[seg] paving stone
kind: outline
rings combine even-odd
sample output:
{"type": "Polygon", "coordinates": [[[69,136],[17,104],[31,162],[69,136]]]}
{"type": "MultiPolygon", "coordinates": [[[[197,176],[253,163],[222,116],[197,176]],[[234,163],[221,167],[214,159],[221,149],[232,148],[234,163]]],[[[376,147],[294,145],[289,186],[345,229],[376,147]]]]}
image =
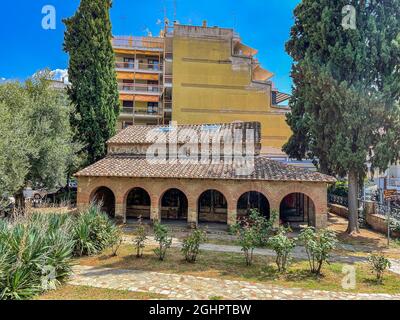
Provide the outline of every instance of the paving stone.
{"type": "Polygon", "coordinates": [[[308,300],[350,300],[354,299],[373,300],[383,299],[388,300],[400,300],[400,294],[395,295],[383,294],[357,294],[341,292],[336,292],[316,290],[308,290],[296,288],[284,288],[268,284],[245,282],[247,281],[233,281],[210,278],[160,273],[156,272],[140,271],[140,280],[138,280],[138,271],[132,270],[121,270],[106,268],[102,268],[87,266],[74,266],[74,274],[70,281],[71,284],[123,290],[148,292],[165,294],[168,299],[185,299],[206,300],[213,296],[218,296],[227,299],[241,299],[273,300],[290,299],[295,300],[299,299],[308,300]]]}

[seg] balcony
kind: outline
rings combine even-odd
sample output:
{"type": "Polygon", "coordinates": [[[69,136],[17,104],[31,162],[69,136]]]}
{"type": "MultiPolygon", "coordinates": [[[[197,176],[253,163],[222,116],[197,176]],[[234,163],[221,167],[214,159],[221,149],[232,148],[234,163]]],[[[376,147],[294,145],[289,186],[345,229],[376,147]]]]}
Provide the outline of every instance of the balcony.
{"type": "Polygon", "coordinates": [[[134,108],[130,107],[123,107],[121,111],[121,116],[133,116],[140,118],[158,118],[162,116],[160,112],[159,113],[159,108],[145,109],[136,109],[134,112],[134,108]]]}
{"type": "Polygon", "coordinates": [[[125,71],[136,72],[155,73],[161,73],[164,65],[156,64],[137,63],[131,62],[116,62],[115,64],[117,72],[118,71],[125,71]]]}
{"type": "Polygon", "coordinates": [[[142,84],[121,83],[117,86],[120,93],[131,94],[154,95],[160,95],[162,92],[162,86],[155,84],[142,84]]]}
{"type": "Polygon", "coordinates": [[[128,49],[139,50],[149,51],[162,52],[164,48],[164,42],[162,38],[148,37],[142,37],[120,36],[115,36],[112,40],[112,44],[114,48],[128,49]]]}
{"type": "Polygon", "coordinates": [[[400,178],[388,178],[387,181],[387,189],[392,189],[400,191],[400,178]]]}

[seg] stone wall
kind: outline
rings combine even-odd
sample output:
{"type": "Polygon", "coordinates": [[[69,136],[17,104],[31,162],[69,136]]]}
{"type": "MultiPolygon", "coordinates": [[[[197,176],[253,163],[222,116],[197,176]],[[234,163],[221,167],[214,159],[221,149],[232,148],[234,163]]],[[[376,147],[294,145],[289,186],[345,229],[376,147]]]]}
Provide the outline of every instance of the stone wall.
{"type": "Polygon", "coordinates": [[[348,208],[344,206],[336,204],[330,204],[332,203],[328,204],[329,210],[330,212],[345,218],[347,219],[348,217],[348,208]]]}
{"type": "Polygon", "coordinates": [[[147,191],[151,200],[151,211],[150,215],[152,220],[161,220],[160,207],[162,197],[167,190],[172,189],[179,189],[186,195],[188,202],[188,224],[193,225],[197,225],[198,221],[198,199],[205,191],[214,189],[222,193],[226,198],[228,207],[227,210],[226,224],[231,225],[237,221],[237,203],[241,195],[247,192],[253,191],[260,192],[268,199],[271,211],[275,210],[279,212],[281,202],[288,194],[295,193],[302,193],[306,195],[313,201],[315,212],[311,224],[318,228],[322,228],[326,227],[327,221],[327,187],[326,183],[320,182],[298,182],[233,180],[189,179],[133,178],[113,177],[78,177],[78,188],[77,203],[79,207],[86,206],[90,203],[94,194],[99,187],[107,187],[113,192],[116,200],[115,211],[116,219],[122,222],[126,222],[126,202],[129,192],[134,188],[140,187],[147,191]]]}

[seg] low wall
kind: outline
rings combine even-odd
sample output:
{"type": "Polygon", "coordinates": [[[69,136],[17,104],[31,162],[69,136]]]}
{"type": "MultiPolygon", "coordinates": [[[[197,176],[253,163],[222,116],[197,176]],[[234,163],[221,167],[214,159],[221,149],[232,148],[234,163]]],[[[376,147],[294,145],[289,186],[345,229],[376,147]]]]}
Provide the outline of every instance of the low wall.
{"type": "MultiPolygon", "coordinates": [[[[366,212],[365,216],[367,225],[373,230],[387,235],[387,226],[386,217],[382,215],[376,213],[375,207],[375,203],[370,201],[366,203],[366,212]]],[[[330,212],[345,218],[348,218],[348,208],[344,206],[336,204],[328,204],[330,212]]],[[[400,233],[392,232],[392,237],[399,237],[400,233]]]]}
{"type": "Polygon", "coordinates": [[[348,208],[344,206],[336,204],[328,204],[328,207],[330,212],[345,218],[348,218],[348,208]]]}

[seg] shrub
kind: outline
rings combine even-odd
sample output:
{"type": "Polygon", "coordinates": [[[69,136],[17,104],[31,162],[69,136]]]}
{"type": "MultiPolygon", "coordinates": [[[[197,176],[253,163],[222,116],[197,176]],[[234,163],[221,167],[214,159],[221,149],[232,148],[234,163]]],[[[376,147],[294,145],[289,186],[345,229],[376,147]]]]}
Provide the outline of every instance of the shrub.
{"type": "Polygon", "coordinates": [[[182,248],[181,250],[184,256],[186,261],[189,262],[194,263],[196,260],[199,253],[199,248],[201,243],[206,241],[207,237],[207,236],[206,232],[200,229],[196,229],[192,231],[192,232],[188,237],[183,240],[182,248]]]}
{"type": "Polygon", "coordinates": [[[138,258],[142,257],[143,253],[143,250],[145,246],[145,242],[147,239],[147,232],[145,226],[144,226],[141,218],[139,218],[139,224],[136,230],[136,234],[134,238],[134,245],[136,249],[136,257],[138,258]]]}
{"type": "Polygon", "coordinates": [[[167,227],[158,222],[154,222],[154,230],[155,240],[158,242],[159,246],[158,248],[154,249],[154,253],[158,256],[162,262],[165,258],[166,253],[167,249],[171,247],[172,242],[172,238],[170,236],[169,238],[169,233],[167,227]]]}
{"type": "Polygon", "coordinates": [[[17,300],[28,299],[46,290],[53,288],[66,281],[71,273],[72,261],[72,255],[74,244],[71,236],[72,224],[72,219],[66,215],[52,214],[36,214],[19,220],[12,223],[8,222],[0,221],[0,299],[8,299],[17,300]]]}
{"type": "Polygon", "coordinates": [[[269,220],[262,216],[258,210],[254,209],[250,211],[249,216],[236,223],[231,229],[231,232],[238,235],[238,241],[240,245],[245,256],[246,264],[251,265],[252,264],[254,248],[258,247],[262,247],[267,246],[268,240],[273,233],[274,229],[274,224],[278,216],[277,212],[273,211],[269,220]]]}
{"type": "Polygon", "coordinates": [[[249,216],[244,218],[240,221],[238,221],[235,225],[231,227],[230,232],[233,234],[239,234],[241,229],[250,227],[254,230],[256,239],[255,238],[256,243],[256,247],[263,247],[267,246],[268,241],[269,237],[273,234],[274,229],[274,225],[278,218],[278,214],[274,209],[271,213],[270,219],[265,218],[257,209],[251,209],[249,216]]]}
{"type": "Polygon", "coordinates": [[[276,255],[276,262],[279,272],[286,272],[287,269],[291,261],[291,253],[295,246],[295,240],[288,238],[286,234],[288,229],[284,228],[280,228],[277,234],[269,239],[268,245],[271,249],[275,251],[276,255]]]}
{"type": "Polygon", "coordinates": [[[387,269],[391,267],[391,263],[390,262],[383,254],[379,253],[380,254],[371,254],[368,259],[369,262],[373,273],[375,273],[377,282],[381,284],[383,281],[383,275],[386,270],[387,269]]]}
{"type": "Polygon", "coordinates": [[[333,250],[336,244],[337,240],[335,235],[332,231],[328,230],[322,230],[317,232],[313,227],[308,227],[300,232],[299,240],[304,244],[309,261],[310,271],[320,276],[323,263],[327,261],[329,257],[329,253],[333,250]]]}
{"type": "Polygon", "coordinates": [[[75,249],[74,251],[77,256],[98,254],[108,247],[112,246],[114,243],[114,236],[118,234],[117,227],[109,218],[107,214],[103,213],[98,205],[91,205],[91,206],[79,214],[75,222],[74,231],[75,249]]]}
{"type": "Polygon", "coordinates": [[[73,253],[80,255],[95,253],[114,244],[119,230],[109,219],[106,215],[102,214],[98,207],[91,207],[75,217],[68,214],[36,213],[28,217],[21,217],[13,221],[0,220],[0,299],[11,299],[15,300],[28,299],[47,290],[55,288],[60,284],[65,282],[71,274],[73,253]]]}

